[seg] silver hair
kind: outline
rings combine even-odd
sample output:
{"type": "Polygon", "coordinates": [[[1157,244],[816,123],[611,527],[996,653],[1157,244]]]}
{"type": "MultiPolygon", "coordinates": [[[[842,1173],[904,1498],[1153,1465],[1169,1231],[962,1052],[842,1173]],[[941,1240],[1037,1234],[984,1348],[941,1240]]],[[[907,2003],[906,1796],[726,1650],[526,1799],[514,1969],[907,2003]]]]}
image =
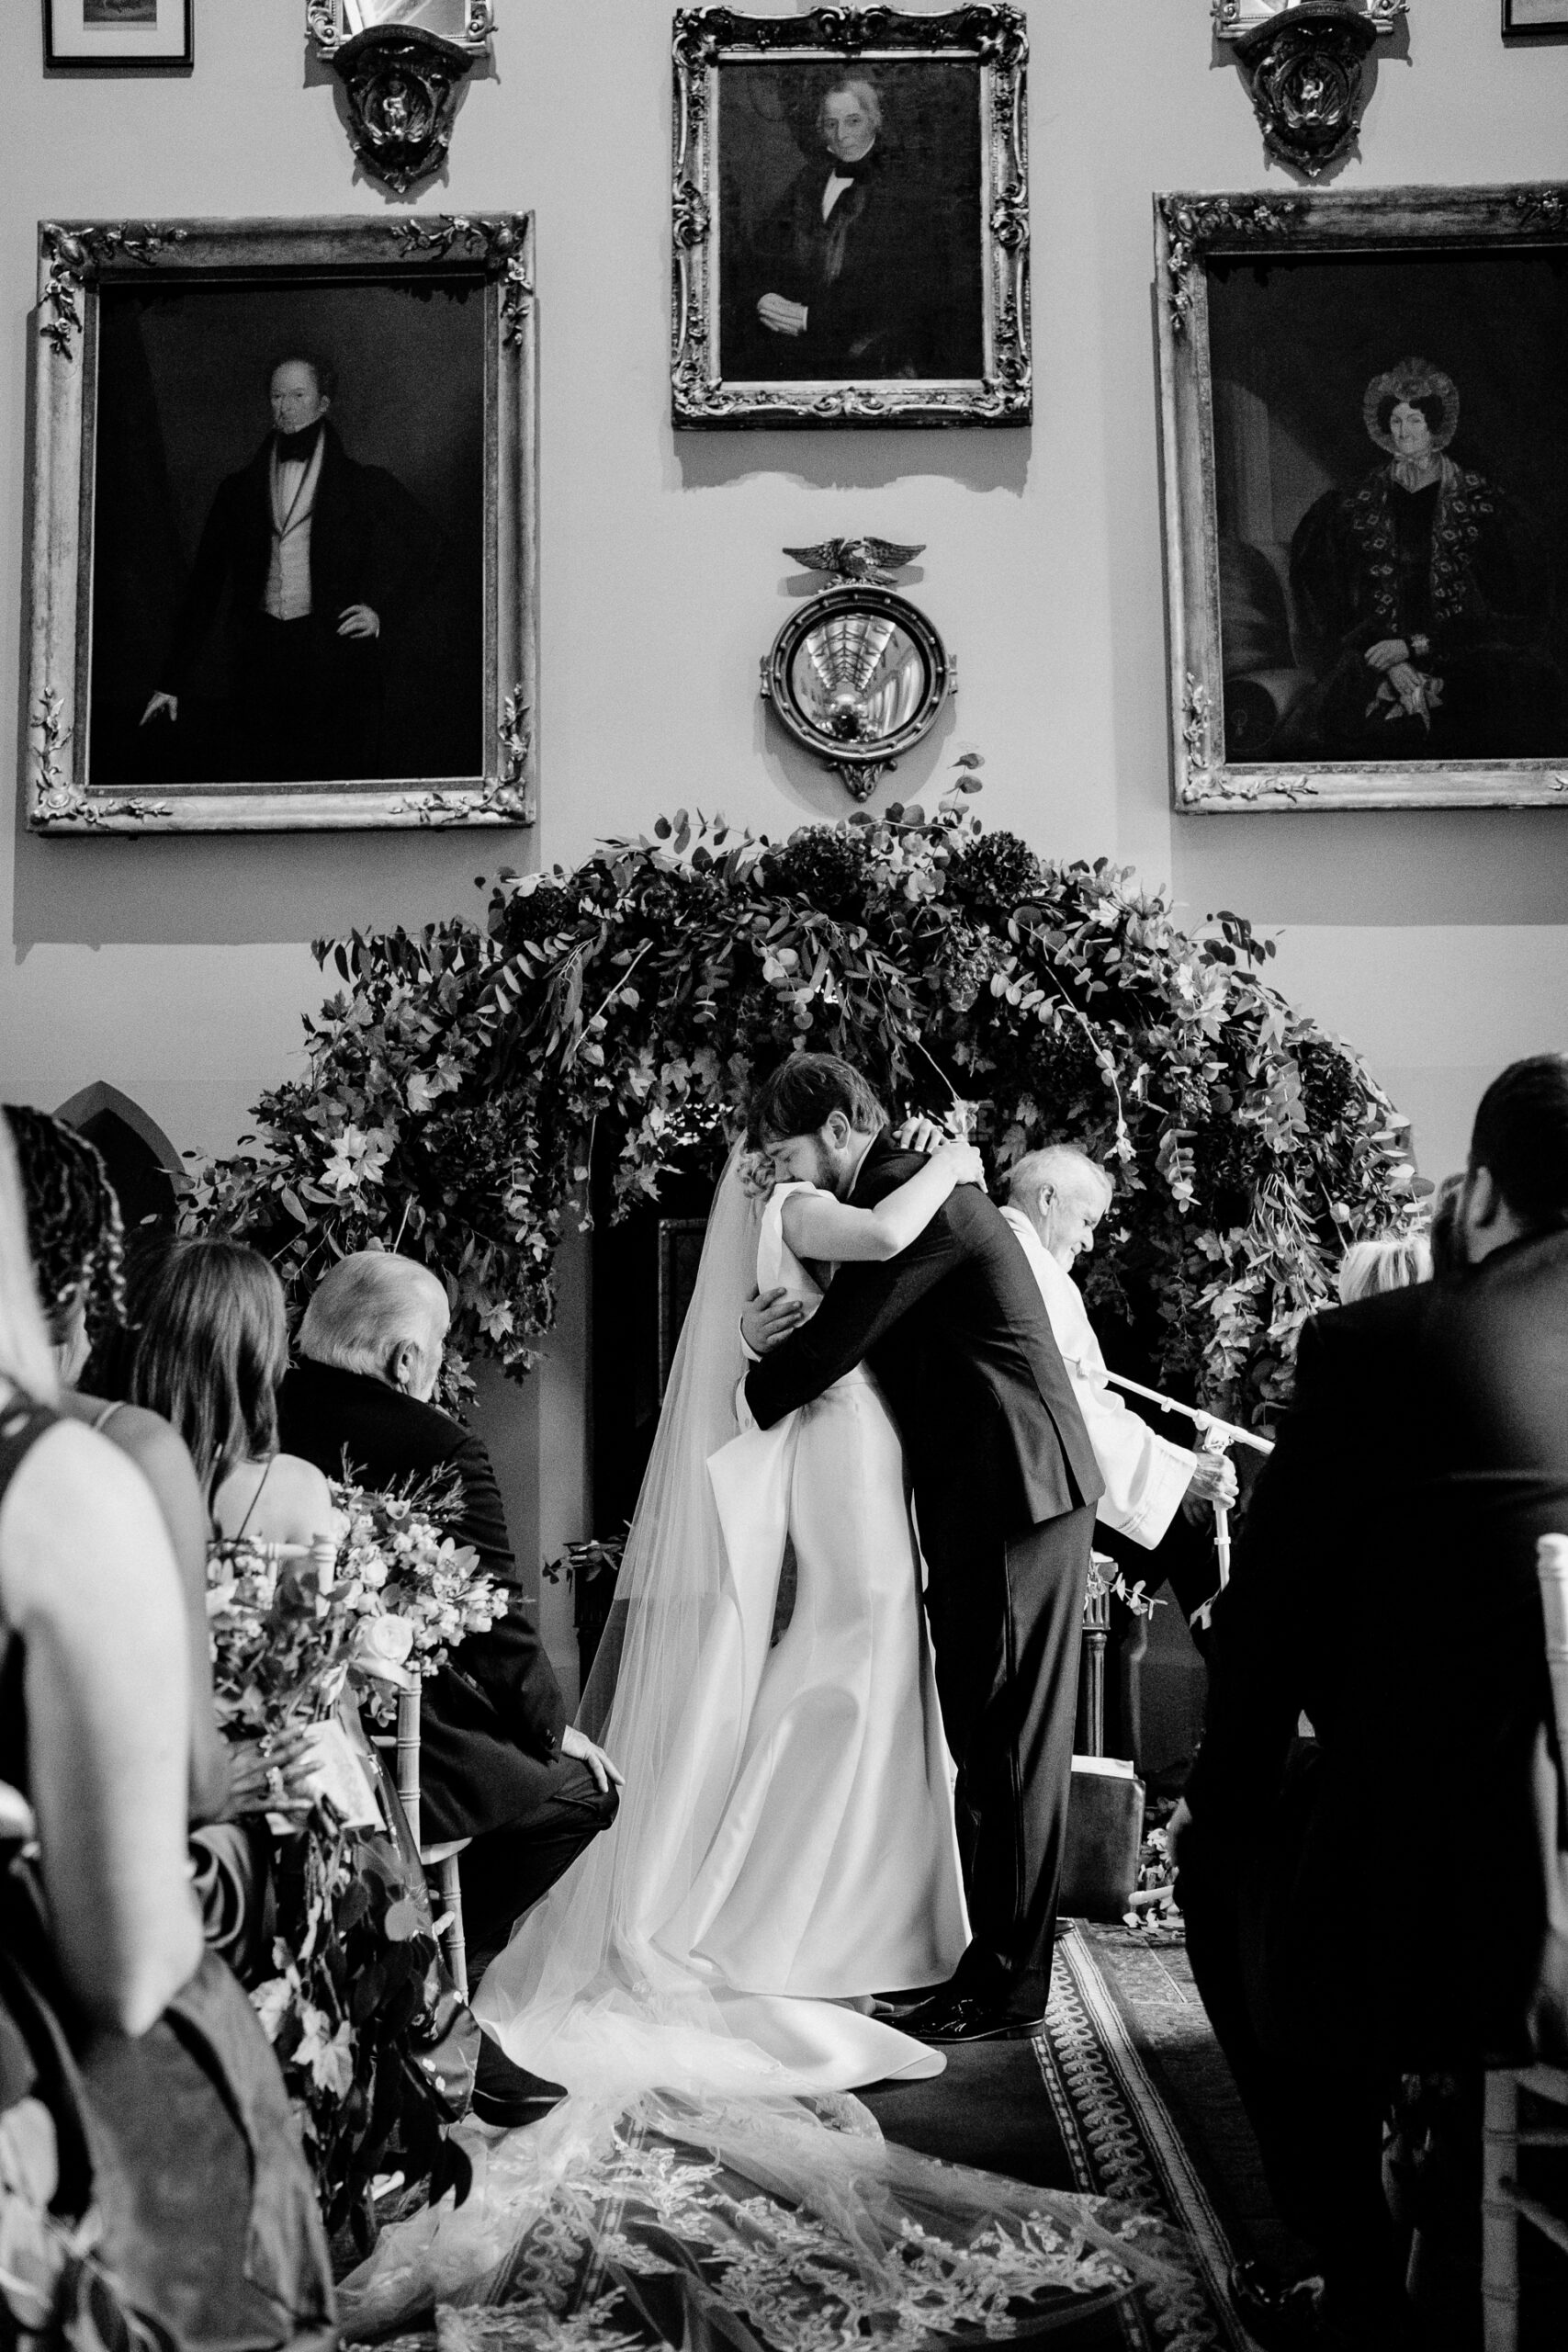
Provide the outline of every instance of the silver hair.
{"type": "Polygon", "coordinates": [[[1008,1172],[1008,1203],[1021,1208],[1032,1208],[1034,1197],[1043,1189],[1083,1191],[1088,1185],[1100,1194],[1102,1208],[1108,1206],[1114,1193],[1114,1182],[1107,1170],[1078,1147],[1068,1144],[1052,1144],[1025,1154],[1008,1172]]]}
{"type": "Polygon", "coordinates": [[[836,81],[824,92],[818,107],[818,125],[819,132],[825,126],[825,110],[828,98],[840,92],[848,92],[856,96],[869,117],[875,131],[880,133],[883,120],[882,103],[874,85],[867,80],[857,77],[844,77],[836,81]]]}
{"type": "Polygon", "coordinates": [[[318,1363],[384,1379],[389,1357],[400,1345],[410,1341],[423,1351],[431,1347],[431,1319],[438,1298],[445,1303],[446,1292],[438,1277],[417,1261],[384,1251],[353,1252],[332,1268],[311,1295],[297,1335],[299,1353],[318,1363]]]}
{"type": "Polygon", "coordinates": [[[1345,1251],[1337,1275],[1337,1295],[1342,1305],[1425,1282],[1433,1275],[1431,1245],[1425,1233],[1415,1231],[1353,1242],[1345,1251]]]}

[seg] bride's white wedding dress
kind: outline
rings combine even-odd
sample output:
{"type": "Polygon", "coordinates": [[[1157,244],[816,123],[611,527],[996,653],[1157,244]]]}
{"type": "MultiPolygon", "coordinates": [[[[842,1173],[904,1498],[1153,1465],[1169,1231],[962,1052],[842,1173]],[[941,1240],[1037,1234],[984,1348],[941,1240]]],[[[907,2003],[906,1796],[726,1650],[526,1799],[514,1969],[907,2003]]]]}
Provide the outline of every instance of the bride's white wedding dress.
{"type": "MultiPolygon", "coordinates": [[[[871,1374],[860,1368],[767,1432],[753,1426],[744,1406],[737,1313],[713,1331],[711,1300],[693,1301],[694,1358],[714,1347],[736,1383],[719,1430],[700,1434],[709,1489],[682,1541],[705,1556],[691,1646],[650,1677],[639,1672],[632,1645],[683,1591],[692,1564],[646,1534],[666,1557],[633,1626],[601,1737],[626,1772],[626,1796],[597,1873],[525,1922],[487,1973],[475,2007],[518,2063],[576,2089],[596,2089],[608,2064],[649,2083],[728,2089],[769,2056],[787,2069],[792,2090],[841,2090],[885,2078],[940,2074],[942,2055],[847,2005],[882,1991],[944,1981],[967,1941],[948,1768],[930,1660],[899,1437],[871,1374]],[[566,2010],[549,1997],[555,1907],[584,1925],[586,1905],[614,1931],[592,1982],[576,1973],[566,2010]],[[794,1605],[774,1637],[785,1554],[794,1554],[794,1605]],[[710,2033],[705,2051],[688,2041],[690,2027],[710,2033]]],[[[744,1289],[784,1287],[814,1309],[822,1292],[783,1238],[783,1206],[795,1183],[741,1215],[744,1289]]],[[[689,1360],[671,1385],[677,1416],[694,1367],[689,1360]]],[[[716,1228],[704,1263],[730,1255],[727,1231],[716,1228]]]]}
{"type": "Polygon", "coordinates": [[[1091,2199],[1023,2188],[888,2147],[848,2086],[942,2072],[942,2056],[851,2005],[879,1989],[945,1980],[966,1942],[950,1786],[927,1645],[899,1439],[873,1378],[858,1370],[769,1431],[738,1427],[740,1311],[754,1284],[822,1295],[783,1239],[784,1186],[762,1206],[745,1193],[734,1158],[718,1193],[601,1652],[578,1719],[626,1772],[620,1816],[519,1928],[479,1986],[474,2007],[513,2058],[572,2094],[542,2123],[513,2134],[468,2134],[479,2181],[468,2202],[395,2225],[344,2291],[351,2333],[376,2333],[434,2301],[484,2305],[490,2332],[472,2338],[622,2347],[649,2340],[807,2352],[872,2331],[888,2352],[974,2324],[1001,2334],[1082,2316],[1083,2301],[1158,2269],[1129,2240],[1135,2224],[1091,2199]],[[648,2298],[652,2275],[681,2279],[668,2318],[648,2298]],[[777,1626],[786,1548],[794,1552],[794,1603],[777,1626]]]}

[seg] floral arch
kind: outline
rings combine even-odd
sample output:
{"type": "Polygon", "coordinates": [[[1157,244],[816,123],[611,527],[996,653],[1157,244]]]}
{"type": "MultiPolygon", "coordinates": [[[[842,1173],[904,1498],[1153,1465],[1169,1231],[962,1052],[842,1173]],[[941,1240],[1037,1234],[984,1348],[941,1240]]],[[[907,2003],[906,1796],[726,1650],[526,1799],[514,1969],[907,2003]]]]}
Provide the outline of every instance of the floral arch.
{"type": "Polygon", "coordinates": [[[656,1195],[664,1170],[720,1155],[752,1075],[797,1046],[852,1057],[894,1104],[940,1113],[957,1096],[978,1105],[979,1133],[998,1171],[1038,1142],[1076,1138],[1114,1167],[1118,1194],[1087,1283],[1091,1302],[1132,1319],[1147,1368],[1177,1393],[1248,1420],[1283,1394],[1299,1322],[1327,1297],[1345,1241],[1404,1222],[1413,1204],[1404,1123],[1355,1055],[1287,1004],[1260,977],[1273,946],[1228,912],[1184,933],[1163,899],[1107,863],[1056,865],[968,812],[972,771],[930,818],[914,807],[803,828],[781,844],[682,813],[642,840],[605,842],[576,870],[500,877],[483,925],[464,920],[316,945],[344,987],[307,1026],[309,1075],[262,1098],[254,1148],[201,1169],[186,1205],[186,1225],[244,1235],[269,1250],[298,1297],[338,1253],[380,1246],[423,1258],[447,1283],[457,1349],[491,1353],[520,1378],[554,1316],[553,1259],[566,1219],[587,1215],[590,1159],[612,1154],[614,1214],[656,1195]]]}

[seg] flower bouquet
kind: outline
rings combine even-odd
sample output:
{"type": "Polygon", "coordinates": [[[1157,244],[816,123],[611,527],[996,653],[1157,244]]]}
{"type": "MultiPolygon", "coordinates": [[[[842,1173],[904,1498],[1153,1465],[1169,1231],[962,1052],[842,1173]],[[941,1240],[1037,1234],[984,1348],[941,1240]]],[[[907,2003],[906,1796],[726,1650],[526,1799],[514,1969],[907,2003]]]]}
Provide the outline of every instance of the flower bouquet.
{"type": "Polygon", "coordinates": [[[510,1594],[479,1566],[473,1547],[458,1544],[441,1524],[456,1506],[456,1488],[382,1494],[336,1481],[332,1496],[347,1529],[337,1554],[337,1575],[345,1591],[344,1605],[353,1621],[348,1655],[367,1709],[379,1723],[394,1719],[397,1689],[411,1687],[411,1679],[433,1676],[453,1646],[471,1634],[487,1631],[509,1610],[510,1594]]]}
{"type": "MultiPolygon", "coordinates": [[[[331,2229],[349,2222],[363,2246],[374,2236],[373,2179],[394,2164],[408,2187],[425,2180],[432,2195],[466,2185],[467,2163],[446,2133],[452,2113],[427,2059],[450,1999],[418,1870],[381,1828],[371,1780],[365,1812],[350,1812],[346,1781],[319,1770],[303,1834],[274,1844],[276,1926],[269,1976],[250,1996],[278,2057],[331,2229]]],[[[434,1672],[454,1645],[504,1615],[511,1596],[445,1528],[458,1500],[455,1485],[382,1495],[334,1482],[335,1534],[306,1548],[244,1540],[216,1543],[209,1551],[208,1601],[219,1724],[231,1738],[271,1740],[292,1724],[318,1724],[348,1751],[342,1726],[327,1724],[351,1685],[361,1705],[380,1721],[395,1716],[398,1693],[434,1672]]]]}
{"type": "Polygon", "coordinates": [[[506,1612],[511,1596],[479,1566],[473,1548],[457,1544],[442,1524],[457,1505],[456,1488],[427,1486],[400,1493],[378,1494],[336,1481],[332,1490],[342,1530],[334,1545],[279,1546],[247,1538],[218,1541],[209,1548],[208,1603],[217,1719],[225,1735],[272,1737],[289,1724],[322,1721],[335,1710],[352,1671],[375,1719],[388,1722],[396,1713],[396,1689],[434,1672],[457,1641],[490,1627],[506,1612]]]}

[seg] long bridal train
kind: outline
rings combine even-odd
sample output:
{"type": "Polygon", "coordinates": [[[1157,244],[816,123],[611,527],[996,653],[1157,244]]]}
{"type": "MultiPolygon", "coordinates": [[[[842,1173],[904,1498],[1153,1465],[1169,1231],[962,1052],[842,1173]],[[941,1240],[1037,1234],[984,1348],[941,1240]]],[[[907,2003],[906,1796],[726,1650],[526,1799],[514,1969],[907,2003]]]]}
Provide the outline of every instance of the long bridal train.
{"type": "Polygon", "coordinates": [[[505,2336],[535,2329],[617,2349],[643,2342],[815,2347],[866,2329],[897,2346],[969,2325],[999,2334],[1082,2318],[1085,2303],[1163,2275],[1138,2222],[1100,2204],[946,2165],[887,2143],[849,2086],[941,2072],[941,2056],[852,2006],[881,1987],[944,1980],[966,1940],[947,1773],[926,1647],[897,1436],[873,1381],[855,1374],[771,1431],[737,1430],[740,1308],[758,1279],[820,1295],[783,1243],[778,1193],[763,1212],[732,1162],[719,1189],[604,1645],[579,1719],[626,1773],[620,1819],[526,1920],[486,1974],[475,2007],[515,2058],[571,2094],[541,2125],[506,2135],[465,2132],[477,2175],[470,2199],[392,2226],[344,2290],[352,2333],[381,2333],[446,2301],[485,2308],[505,2336]],[[795,1553],[795,1604],[782,1632],[775,1623],[786,1538],[795,1553]]]}

